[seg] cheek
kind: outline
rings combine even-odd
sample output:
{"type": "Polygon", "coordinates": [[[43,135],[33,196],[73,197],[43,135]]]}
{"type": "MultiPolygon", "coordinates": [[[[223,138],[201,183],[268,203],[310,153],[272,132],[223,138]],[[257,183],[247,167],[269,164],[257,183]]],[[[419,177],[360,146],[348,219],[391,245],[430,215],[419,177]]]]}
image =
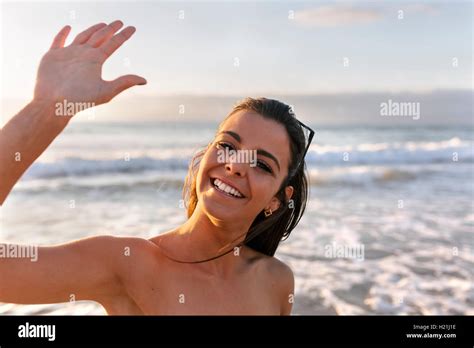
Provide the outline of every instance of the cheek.
{"type": "Polygon", "coordinates": [[[253,175],[252,182],[253,201],[256,206],[264,206],[273,198],[275,189],[273,180],[269,178],[262,175],[253,175]]]}
{"type": "Polygon", "coordinates": [[[201,160],[200,167],[205,169],[215,165],[216,163],[217,165],[217,150],[214,145],[211,145],[206,151],[203,156],[201,160]]]}
{"type": "Polygon", "coordinates": [[[204,155],[201,160],[199,166],[199,168],[196,175],[197,175],[196,180],[196,189],[198,196],[202,190],[205,186],[209,178],[207,175],[209,169],[217,164],[217,161],[216,161],[211,149],[209,149],[204,155]]]}

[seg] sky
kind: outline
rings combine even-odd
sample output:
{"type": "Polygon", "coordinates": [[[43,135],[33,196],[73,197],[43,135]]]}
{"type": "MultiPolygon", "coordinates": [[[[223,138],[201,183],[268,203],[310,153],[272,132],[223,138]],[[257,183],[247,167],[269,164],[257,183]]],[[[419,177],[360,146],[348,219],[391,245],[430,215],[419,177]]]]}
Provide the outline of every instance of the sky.
{"type": "Polygon", "coordinates": [[[336,95],[382,93],[427,93],[439,90],[472,90],[473,24],[472,1],[417,2],[401,1],[309,1],[305,2],[283,1],[178,1],[130,2],[126,1],[70,2],[14,2],[2,1],[1,6],[2,30],[1,37],[2,97],[4,113],[8,113],[32,94],[37,66],[57,31],[66,24],[73,26],[68,42],[83,29],[98,22],[118,19],[137,28],[136,34],[105,63],[103,71],[103,79],[113,79],[123,74],[134,73],[145,77],[149,81],[146,86],[127,91],[119,98],[141,98],[151,104],[143,105],[143,111],[154,109],[152,98],[162,96],[187,96],[306,95],[336,95]]]}

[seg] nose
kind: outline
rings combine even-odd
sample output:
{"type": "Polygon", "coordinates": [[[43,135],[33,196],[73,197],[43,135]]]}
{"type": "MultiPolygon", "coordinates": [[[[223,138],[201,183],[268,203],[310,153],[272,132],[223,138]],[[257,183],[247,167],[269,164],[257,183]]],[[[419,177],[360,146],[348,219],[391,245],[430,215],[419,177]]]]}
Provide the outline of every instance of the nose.
{"type": "Polygon", "coordinates": [[[228,163],[226,163],[225,166],[226,171],[230,174],[234,174],[241,177],[244,177],[246,174],[247,169],[248,165],[246,163],[242,163],[230,162],[228,163]]]}

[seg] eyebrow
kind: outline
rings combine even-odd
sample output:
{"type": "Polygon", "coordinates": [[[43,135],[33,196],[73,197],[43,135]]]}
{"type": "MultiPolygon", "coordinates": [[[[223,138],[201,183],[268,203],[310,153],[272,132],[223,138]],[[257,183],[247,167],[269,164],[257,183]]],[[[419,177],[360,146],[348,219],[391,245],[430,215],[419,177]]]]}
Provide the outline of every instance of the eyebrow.
{"type": "MultiPolygon", "coordinates": [[[[257,149],[257,154],[259,154],[269,158],[273,160],[276,164],[278,168],[279,171],[280,169],[280,165],[276,157],[274,156],[270,153],[265,150],[261,149],[257,149]]],[[[240,135],[232,131],[223,131],[219,133],[222,133],[227,134],[231,136],[237,141],[240,143],[242,142],[240,135]]]]}

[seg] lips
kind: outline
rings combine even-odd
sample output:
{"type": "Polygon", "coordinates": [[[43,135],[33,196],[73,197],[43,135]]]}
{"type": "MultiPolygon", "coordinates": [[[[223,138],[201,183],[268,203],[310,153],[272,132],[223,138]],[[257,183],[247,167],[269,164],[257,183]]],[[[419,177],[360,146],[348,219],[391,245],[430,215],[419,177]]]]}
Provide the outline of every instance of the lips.
{"type": "Polygon", "coordinates": [[[231,197],[235,198],[240,199],[245,197],[236,187],[218,178],[211,178],[210,181],[214,188],[218,191],[231,197]]]}

